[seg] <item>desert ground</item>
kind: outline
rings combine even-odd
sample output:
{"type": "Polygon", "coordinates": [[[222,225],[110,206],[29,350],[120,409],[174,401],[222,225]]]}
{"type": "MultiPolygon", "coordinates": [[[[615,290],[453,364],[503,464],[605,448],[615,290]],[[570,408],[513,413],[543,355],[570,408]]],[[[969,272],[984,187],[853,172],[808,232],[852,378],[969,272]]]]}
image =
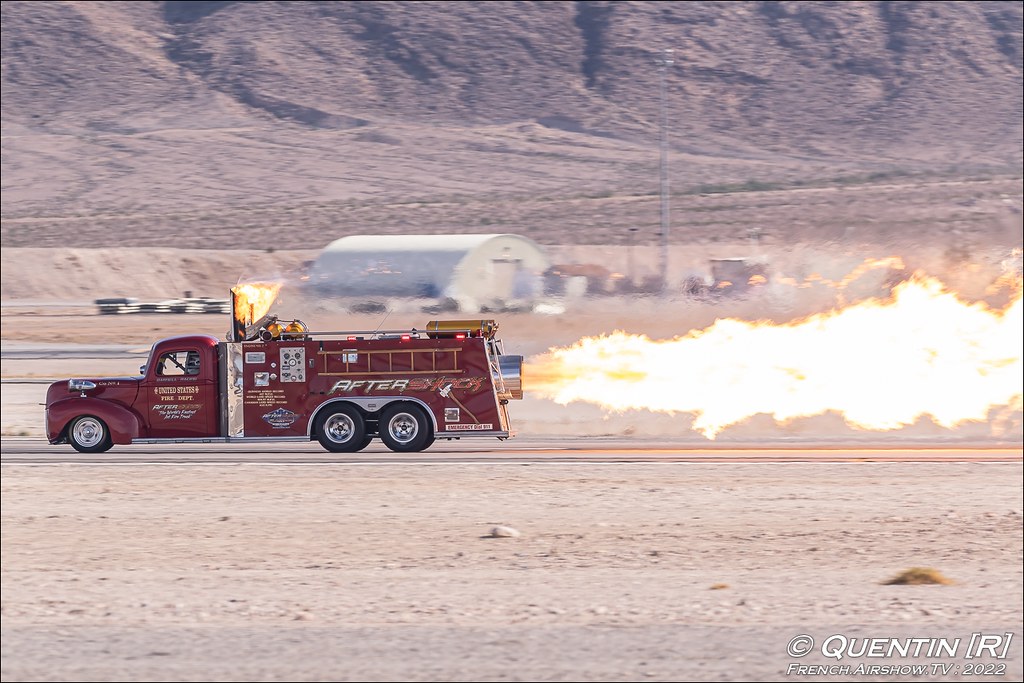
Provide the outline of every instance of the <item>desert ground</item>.
{"type": "Polygon", "coordinates": [[[964,666],[984,662],[999,668],[984,680],[1021,679],[1021,467],[1018,463],[670,464],[482,464],[3,465],[3,678],[11,680],[765,680],[962,680],[964,666]],[[961,637],[957,658],[845,659],[842,664],[955,664],[957,674],[786,676],[791,664],[838,664],[815,653],[803,659],[787,654],[787,643],[800,634],[819,642],[836,633],[851,638],[961,637]],[[965,659],[962,655],[973,632],[1015,635],[1005,659],[965,659]],[[883,585],[897,574],[916,565],[937,569],[949,585],[883,585]],[[517,529],[519,537],[490,537],[497,524],[517,529]]]}

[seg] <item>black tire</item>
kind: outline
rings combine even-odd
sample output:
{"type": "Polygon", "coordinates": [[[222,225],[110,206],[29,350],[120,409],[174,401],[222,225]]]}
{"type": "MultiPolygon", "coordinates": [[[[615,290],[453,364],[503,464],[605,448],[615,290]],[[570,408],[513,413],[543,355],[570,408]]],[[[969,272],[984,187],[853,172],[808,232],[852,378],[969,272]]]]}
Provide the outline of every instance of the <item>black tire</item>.
{"type": "Polygon", "coordinates": [[[352,405],[341,404],[336,406],[327,408],[318,417],[316,423],[316,433],[319,443],[327,450],[333,452],[356,452],[367,446],[365,421],[359,410],[352,405]]]}
{"type": "Polygon", "coordinates": [[[378,434],[383,443],[391,450],[397,452],[419,452],[428,447],[434,440],[431,422],[422,409],[412,403],[397,403],[387,407],[382,411],[378,424],[378,434]]]}
{"type": "Polygon", "coordinates": [[[355,451],[361,451],[367,447],[372,441],[374,437],[371,435],[366,435],[363,439],[362,444],[355,451]]]}
{"type": "Polygon", "coordinates": [[[76,418],[69,424],[67,434],[68,441],[76,451],[84,453],[100,453],[109,450],[113,445],[107,425],[97,417],[87,415],[76,418]]]}

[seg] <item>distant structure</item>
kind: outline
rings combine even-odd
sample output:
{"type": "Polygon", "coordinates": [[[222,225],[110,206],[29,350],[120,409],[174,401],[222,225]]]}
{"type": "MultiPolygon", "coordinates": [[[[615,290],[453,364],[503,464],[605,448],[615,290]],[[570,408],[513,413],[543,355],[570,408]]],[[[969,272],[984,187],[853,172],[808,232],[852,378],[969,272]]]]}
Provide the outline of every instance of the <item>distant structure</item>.
{"type": "Polygon", "coordinates": [[[319,293],[332,296],[370,298],[425,298],[456,303],[457,310],[468,313],[532,305],[543,293],[543,275],[550,265],[543,248],[530,239],[514,234],[454,235],[368,235],[344,237],[334,241],[324,249],[311,267],[308,283],[319,293]]]}

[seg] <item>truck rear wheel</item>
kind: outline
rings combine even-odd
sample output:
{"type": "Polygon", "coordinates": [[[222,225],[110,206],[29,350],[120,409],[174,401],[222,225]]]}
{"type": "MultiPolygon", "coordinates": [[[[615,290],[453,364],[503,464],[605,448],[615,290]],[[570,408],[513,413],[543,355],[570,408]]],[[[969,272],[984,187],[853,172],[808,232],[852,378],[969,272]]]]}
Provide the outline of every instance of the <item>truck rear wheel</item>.
{"type": "Polygon", "coordinates": [[[417,406],[406,403],[393,405],[384,409],[378,422],[378,430],[380,438],[389,449],[396,452],[415,452],[422,451],[434,441],[430,422],[424,411],[417,406]]]}
{"type": "Polygon", "coordinates": [[[335,407],[327,408],[317,419],[316,427],[317,439],[326,450],[333,452],[356,452],[367,446],[365,421],[358,409],[350,405],[342,404],[335,407]]]}
{"type": "Polygon", "coordinates": [[[83,453],[98,453],[108,451],[113,446],[107,425],[98,418],[91,416],[79,416],[68,426],[68,440],[74,449],[83,453]]]}

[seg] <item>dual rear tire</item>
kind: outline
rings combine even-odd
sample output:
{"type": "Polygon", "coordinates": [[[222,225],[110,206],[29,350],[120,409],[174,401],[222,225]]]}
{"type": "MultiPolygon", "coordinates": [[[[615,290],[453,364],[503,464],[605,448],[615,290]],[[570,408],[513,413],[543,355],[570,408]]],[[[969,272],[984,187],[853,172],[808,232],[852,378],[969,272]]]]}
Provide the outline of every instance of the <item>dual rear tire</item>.
{"type": "MultiPolygon", "coordinates": [[[[430,446],[434,440],[432,426],[425,412],[415,404],[399,402],[388,406],[382,411],[378,420],[378,434],[382,442],[391,450],[397,452],[419,452],[430,446]]],[[[315,427],[318,441],[327,450],[333,452],[358,452],[368,445],[374,436],[367,434],[367,425],[363,413],[352,404],[341,403],[326,409],[317,419],[315,427]]]]}
{"type": "Polygon", "coordinates": [[[424,450],[433,443],[434,437],[431,424],[423,410],[414,404],[398,403],[387,407],[382,411],[378,424],[378,432],[381,439],[390,450],[397,452],[416,452],[424,450]]]}

